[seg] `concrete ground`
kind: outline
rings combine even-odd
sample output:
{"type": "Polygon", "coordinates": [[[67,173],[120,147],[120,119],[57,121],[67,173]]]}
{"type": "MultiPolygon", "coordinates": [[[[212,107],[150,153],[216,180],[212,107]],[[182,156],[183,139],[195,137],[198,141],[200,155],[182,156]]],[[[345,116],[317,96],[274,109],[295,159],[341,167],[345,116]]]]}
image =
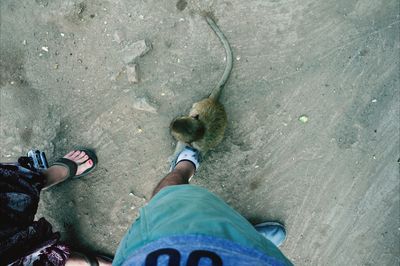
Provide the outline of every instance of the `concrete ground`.
{"type": "Polygon", "coordinates": [[[79,145],[96,148],[100,163],[95,173],[80,180],[71,180],[43,193],[38,216],[45,216],[73,247],[113,253],[127,228],[138,215],[138,210],[149,199],[152,189],[168,169],[167,159],[174,149],[174,141],[168,131],[169,122],[176,116],[187,112],[193,102],[205,97],[224,71],[224,52],[218,40],[200,15],[201,11],[211,11],[233,47],[235,60],[232,74],[221,100],[227,109],[229,123],[224,142],[208,155],[193,183],[203,186],[218,194],[253,223],[277,219],[287,225],[288,238],[282,250],[296,265],[400,265],[399,138],[399,21],[399,3],[395,0],[340,0],[334,1],[300,0],[225,0],[133,1],[123,0],[23,1],[1,0],[0,81],[1,161],[12,161],[32,147],[44,149],[51,161],[79,145]]]}

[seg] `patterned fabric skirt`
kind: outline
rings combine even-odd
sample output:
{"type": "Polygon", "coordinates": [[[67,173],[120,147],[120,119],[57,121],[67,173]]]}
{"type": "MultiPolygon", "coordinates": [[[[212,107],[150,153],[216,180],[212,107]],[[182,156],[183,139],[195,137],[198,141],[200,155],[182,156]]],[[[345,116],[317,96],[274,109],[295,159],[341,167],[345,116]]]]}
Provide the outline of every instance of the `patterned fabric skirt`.
{"type": "Polygon", "coordinates": [[[45,184],[45,178],[42,173],[30,167],[25,157],[21,157],[18,163],[11,163],[4,164],[0,163],[0,265],[40,265],[48,266],[52,265],[56,266],[65,264],[70,255],[70,250],[67,246],[59,242],[60,234],[52,231],[52,226],[46,219],[42,218],[34,222],[34,218],[38,207],[40,192],[45,184]]]}

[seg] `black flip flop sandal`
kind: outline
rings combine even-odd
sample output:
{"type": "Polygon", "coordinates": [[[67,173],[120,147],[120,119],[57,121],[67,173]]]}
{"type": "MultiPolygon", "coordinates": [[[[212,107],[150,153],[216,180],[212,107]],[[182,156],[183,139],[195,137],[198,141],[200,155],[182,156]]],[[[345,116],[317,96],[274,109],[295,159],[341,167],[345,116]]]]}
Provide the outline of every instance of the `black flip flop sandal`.
{"type": "Polygon", "coordinates": [[[89,156],[88,161],[90,158],[93,162],[93,166],[86,170],[81,174],[80,175],[76,175],[77,170],[79,165],[75,162],[69,159],[63,158],[61,158],[55,161],[52,165],[58,165],[66,167],[68,170],[68,174],[66,178],[71,178],[76,179],[85,176],[94,170],[97,165],[98,161],[96,154],[92,150],[86,149],[77,149],[79,151],[84,152],[89,156]]]}
{"type": "Polygon", "coordinates": [[[81,253],[82,256],[86,258],[84,259],[92,266],[99,266],[99,262],[97,258],[100,258],[106,261],[111,262],[113,261],[113,259],[109,257],[102,255],[89,254],[85,254],[81,253]]]}

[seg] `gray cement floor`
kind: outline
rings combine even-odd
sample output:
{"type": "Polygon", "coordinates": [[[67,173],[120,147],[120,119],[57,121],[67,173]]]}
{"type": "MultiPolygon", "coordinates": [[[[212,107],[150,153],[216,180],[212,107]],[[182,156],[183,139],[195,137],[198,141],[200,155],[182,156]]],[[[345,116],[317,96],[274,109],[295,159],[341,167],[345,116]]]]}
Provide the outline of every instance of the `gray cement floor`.
{"type": "Polygon", "coordinates": [[[296,265],[400,265],[399,142],[399,1],[349,0],[327,1],[308,0],[200,1],[195,0],[174,2],[149,0],[19,1],[1,0],[0,81],[1,161],[12,161],[32,147],[44,149],[51,160],[78,146],[90,146],[97,150],[100,162],[96,173],[80,180],[68,181],[43,193],[39,214],[47,217],[62,234],[64,239],[76,247],[114,253],[120,239],[149,197],[153,187],[168,169],[167,159],[174,149],[174,142],[168,131],[169,122],[177,115],[187,112],[192,103],[207,95],[222,73],[224,66],[224,53],[220,44],[199,13],[204,10],[213,12],[234,49],[235,59],[233,72],[222,98],[230,121],[224,142],[207,156],[194,182],[215,192],[251,221],[280,220],[287,225],[288,239],[282,250],[296,265]],[[151,50],[136,59],[140,81],[134,84],[128,61],[141,53],[139,40],[146,40],[151,50]],[[299,121],[301,115],[309,117],[306,123],[299,121]]]}

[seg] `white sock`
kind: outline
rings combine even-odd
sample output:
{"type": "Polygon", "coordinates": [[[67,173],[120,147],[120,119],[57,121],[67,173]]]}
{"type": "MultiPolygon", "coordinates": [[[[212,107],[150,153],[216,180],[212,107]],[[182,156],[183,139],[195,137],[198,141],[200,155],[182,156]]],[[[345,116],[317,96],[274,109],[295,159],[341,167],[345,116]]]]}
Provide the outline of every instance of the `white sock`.
{"type": "Polygon", "coordinates": [[[195,149],[188,146],[185,146],[185,147],[178,155],[175,161],[172,163],[171,168],[170,170],[172,171],[179,162],[184,161],[189,161],[193,163],[195,167],[196,171],[197,171],[200,165],[200,156],[199,152],[195,149]]]}

